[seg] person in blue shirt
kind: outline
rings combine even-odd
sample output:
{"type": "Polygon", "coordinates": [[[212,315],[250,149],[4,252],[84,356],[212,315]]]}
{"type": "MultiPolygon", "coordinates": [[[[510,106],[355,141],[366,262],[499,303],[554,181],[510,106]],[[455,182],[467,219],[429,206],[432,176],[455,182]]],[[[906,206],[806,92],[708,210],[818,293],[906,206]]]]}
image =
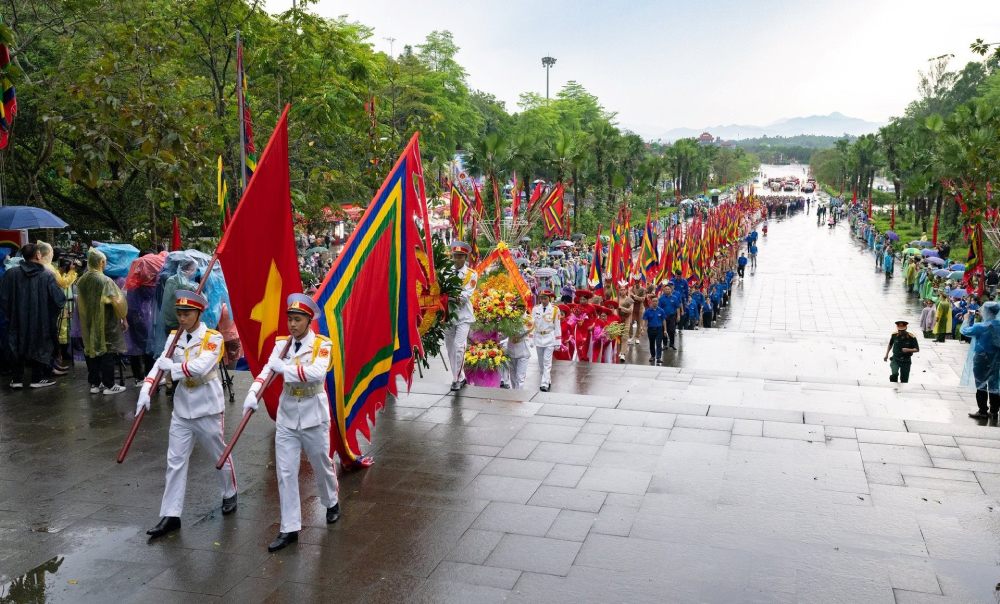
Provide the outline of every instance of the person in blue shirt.
{"type": "Polygon", "coordinates": [[[717,283],[712,286],[709,294],[709,298],[713,312],[708,324],[704,325],[707,327],[711,327],[711,321],[716,320],[718,315],[719,309],[721,308],[722,296],[722,289],[721,291],[722,284],[717,283]]]}
{"type": "Polygon", "coordinates": [[[756,268],[757,255],[758,249],[755,243],[750,246],[750,262],[751,270],[755,270],[756,268]]]}
{"type": "Polygon", "coordinates": [[[662,309],[656,304],[646,308],[643,314],[643,319],[647,324],[647,332],[650,354],[649,364],[661,364],[663,340],[663,335],[666,315],[662,309]]]}
{"type": "Polygon", "coordinates": [[[702,312],[703,326],[706,328],[711,328],[715,310],[710,296],[705,298],[702,308],[702,312]]]}
{"type": "Polygon", "coordinates": [[[751,246],[755,240],[756,239],[752,236],[757,232],[755,231],[752,233],[748,233],[745,238],[745,241],[747,245],[747,251],[749,252],[751,246]]]}
{"type": "Polygon", "coordinates": [[[704,307],[705,297],[702,291],[695,289],[691,294],[691,301],[688,306],[689,321],[692,328],[697,329],[700,324],[704,307]]]}
{"type": "Polygon", "coordinates": [[[682,301],[679,295],[674,291],[674,287],[672,283],[667,283],[663,292],[659,298],[658,303],[659,308],[663,310],[666,315],[665,325],[666,335],[668,342],[668,347],[673,350],[677,350],[675,346],[676,327],[682,311],[682,301]]]}
{"type": "Polygon", "coordinates": [[[748,263],[745,253],[741,252],[737,262],[737,273],[740,279],[743,279],[745,275],[745,270],[748,263]]]}
{"type": "Polygon", "coordinates": [[[734,273],[731,269],[725,272],[725,287],[723,299],[723,304],[728,306],[731,300],[732,287],[732,283],[734,278],[734,273]]]}
{"type": "Polygon", "coordinates": [[[686,311],[684,316],[683,329],[696,329],[701,319],[701,308],[695,297],[695,293],[693,293],[689,302],[686,306],[686,311]]]}
{"type": "Polygon", "coordinates": [[[674,272],[674,277],[671,278],[670,283],[674,288],[674,292],[678,294],[682,303],[687,301],[689,293],[689,286],[687,280],[683,278],[681,271],[678,270],[674,272]]]}

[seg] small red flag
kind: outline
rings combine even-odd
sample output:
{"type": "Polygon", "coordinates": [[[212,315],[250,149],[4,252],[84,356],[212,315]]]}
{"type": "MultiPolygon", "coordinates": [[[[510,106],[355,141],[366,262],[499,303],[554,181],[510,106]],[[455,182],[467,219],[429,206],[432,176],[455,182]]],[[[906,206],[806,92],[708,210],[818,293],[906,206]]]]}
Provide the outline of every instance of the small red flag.
{"type": "Polygon", "coordinates": [[[182,242],[178,219],[175,214],[172,221],[172,235],[170,251],[179,251],[182,247],[182,242]]]}

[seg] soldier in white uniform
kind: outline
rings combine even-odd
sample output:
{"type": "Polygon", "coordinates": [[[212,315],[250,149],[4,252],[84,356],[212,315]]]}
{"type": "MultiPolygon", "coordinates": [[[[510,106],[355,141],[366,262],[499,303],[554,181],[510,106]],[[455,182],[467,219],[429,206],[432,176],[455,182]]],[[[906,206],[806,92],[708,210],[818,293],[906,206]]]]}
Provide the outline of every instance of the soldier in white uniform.
{"type": "Polygon", "coordinates": [[[546,289],[538,293],[538,302],[532,310],[533,338],[537,353],[541,377],[540,382],[540,391],[548,392],[551,385],[551,377],[552,357],[554,350],[562,345],[560,314],[558,307],[550,303],[553,296],[552,291],[546,289]]]}
{"type": "Polygon", "coordinates": [[[465,384],[464,367],[464,359],[470,327],[475,321],[471,300],[477,286],[478,276],[477,272],[465,264],[471,251],[469,244],[459,241],[453,241],[451,245],[452,255],[458,275],[462,283],[462,289],[461,298],[454,321],[450,324],[445,334],[445,345],[453,376],[451,391],[457,391],[465,384]]]}
{"type": "Polygon", "coordinates": [[[324,386],[326,376],[332,364],[332,341],[310,330],[310,322],[320,311],[314,300],[298,292],[288,297],[286,311],[291,344],[286,355],[282,357],[288,337],[278,337],[265,369],[254,381],[244,403],[244,411],[258,408],[258,394],[270,373],[274,372],[283,377],[284,382],[276,419],[275,450],[281,513],[279,535],[268,547],[269,552],[277,551],[296,541],[301,525],[301,506],[299,494],[299,472],[301,456],[303,450],[314,472],[320,501],[326,509],[326,522],[330,524],[339,520],[338,484],[330,449],[330,407],[324,386]]]}
{"type": "Polygon", "coordinates": [[[527,371],[527,367],[530,357],[530,351],[528,343],[528,333],[526,331],[517,336],[510,337],[507,346],[507,352],[510,362],[508,370],[511,388],[515,389],[519,389],[523,388],[527,371]]]}
{"type": "MultiPolygon", "coordinates": [[[[179,289],[175,293],[175,306],[181,335],[171,357],[166,356],[166,348],[144,381],[137,404],[136,413],[150,408],[150,395],[156,371],[164,371],[174,383],[173,409],[170,424],[165,488],[160,511],[161,521],[147,532],[152,538],[159,537],[180,528],[188,471],[188,462],[196,439],[214,461],[224,452],[224,395],[217,366],[224,353],[223,336],[217,331],[209,329],[199,320],[208,300],[195,292],[179,289]]],[[[231,456],[217,473],[222,495],[222,514],[231,514],[237,508],[237,485],[233,461],[231,456]]],[[[174,339],[171,333],[167,346],[174,339]]]]}

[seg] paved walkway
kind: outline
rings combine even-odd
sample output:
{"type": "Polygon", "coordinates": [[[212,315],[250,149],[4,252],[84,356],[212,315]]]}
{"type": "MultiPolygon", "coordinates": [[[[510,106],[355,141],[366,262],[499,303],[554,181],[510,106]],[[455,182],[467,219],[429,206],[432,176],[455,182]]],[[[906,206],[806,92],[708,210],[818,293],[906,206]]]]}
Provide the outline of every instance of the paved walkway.
{"type": "MultiPolygon", "coordinates": [[[[334,601],[359,602],[993,602],[1000,573],[1000,431],[964,419],[970,397],[955,390],[956,377],[949,365],[966,351],[958,342],[924,346],[913,383],[890,387],[880,358],[894,318],[913,310],[894,281],[887,288],[841,229],[831,232],[801,217],[775,224],[762,248],[759,271],[739,291],[724,328],[687,333],[675,366],[556,364],[553,393],[466,388],[458,397],[447,393],[447,378],[439,362],[379,416],[371,449],[378,462],[368,471],[341,476],[343,519],[326,527],[307,465],[303,467],[304,529],[297,545],[271,556],[265,552],[278,520],[271,421],[255,420],[236,451],[241,506],[234,516],[222,518],[210,460],[196,449],[181,532],[148,544],[143,531],[155,522],[161,490],[169,408],[158,399],[124,466],[112,461],[128,426],[135,393],[111,399],[87,395],[81,374],[45,392],[0,393],[0,600],[90,602],[334,601]]],[[[527,383],[538,383],[534,366],[527,383]]]]}

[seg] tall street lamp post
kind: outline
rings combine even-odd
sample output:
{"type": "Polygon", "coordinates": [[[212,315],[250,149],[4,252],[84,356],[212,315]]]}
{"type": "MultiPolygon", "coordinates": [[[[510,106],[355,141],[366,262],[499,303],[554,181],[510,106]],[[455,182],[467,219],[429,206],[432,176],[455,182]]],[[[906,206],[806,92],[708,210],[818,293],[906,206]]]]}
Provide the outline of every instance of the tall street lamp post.
{"type": "Polygon", "coordinates": [[[546,99],[549,100],[549,71],[552,66],[556,63],[556,59],[550,56],[546,56],[541,59],[542,64],[546,71],[546,99]]]}

